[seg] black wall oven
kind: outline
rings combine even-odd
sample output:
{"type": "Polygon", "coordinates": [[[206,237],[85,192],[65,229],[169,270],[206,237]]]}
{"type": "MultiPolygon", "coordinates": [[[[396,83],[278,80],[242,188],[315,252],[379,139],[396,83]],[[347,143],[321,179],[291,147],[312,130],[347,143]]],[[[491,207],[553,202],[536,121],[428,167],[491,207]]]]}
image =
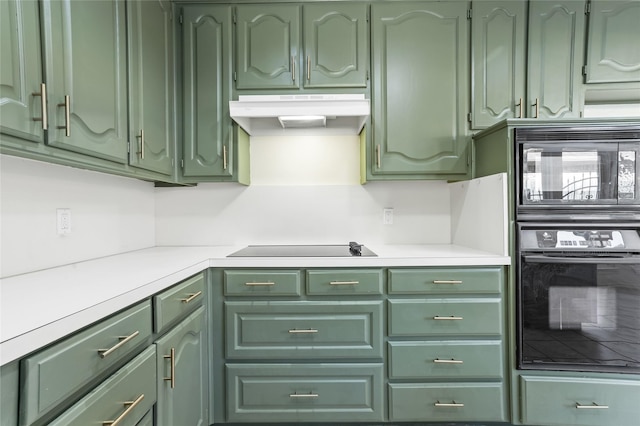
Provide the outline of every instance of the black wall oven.
{"type": "Polygon", "coordinates": [[[516,252],[517,346],[518,368],[523,369],[640,373],[640,123],[636,126],[592,128],[588,129],[566,128],[561,129],[535,128],[516,130],[516,252]]]}

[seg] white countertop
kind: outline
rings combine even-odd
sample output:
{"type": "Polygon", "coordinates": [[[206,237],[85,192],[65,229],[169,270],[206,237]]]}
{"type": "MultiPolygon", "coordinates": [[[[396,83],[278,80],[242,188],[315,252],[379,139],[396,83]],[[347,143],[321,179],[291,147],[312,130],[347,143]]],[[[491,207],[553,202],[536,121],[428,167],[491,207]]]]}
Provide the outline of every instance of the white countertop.
{"type": "Polygon", "coordinates": [[[146,298],[186,278],[210,267],[278,267],[285,268],[344,267],[406,267],[427,266],[510,265],[510,257],[453,245],[368,246],[378,257],[311,258],[305,257],[271,258],[225,257],[242,247],[223,246],[201,247],[156,247],[63,266],[7,278],[0,280],[0,366],[8,363],[117,311],[146,298]]]}

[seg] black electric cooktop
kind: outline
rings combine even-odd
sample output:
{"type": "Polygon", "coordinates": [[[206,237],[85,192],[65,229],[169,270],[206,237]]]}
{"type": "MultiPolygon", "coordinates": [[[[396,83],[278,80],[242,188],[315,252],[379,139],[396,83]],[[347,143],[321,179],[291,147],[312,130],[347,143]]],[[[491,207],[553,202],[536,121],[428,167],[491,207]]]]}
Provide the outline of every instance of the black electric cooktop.
{"type": "Polygon", "coordinates": [[[228,257],[346,257],[369,256],[377,256],[374,252],[360,244],[353,243],[338,245],[250,245],[227,256],[228,257]]]}

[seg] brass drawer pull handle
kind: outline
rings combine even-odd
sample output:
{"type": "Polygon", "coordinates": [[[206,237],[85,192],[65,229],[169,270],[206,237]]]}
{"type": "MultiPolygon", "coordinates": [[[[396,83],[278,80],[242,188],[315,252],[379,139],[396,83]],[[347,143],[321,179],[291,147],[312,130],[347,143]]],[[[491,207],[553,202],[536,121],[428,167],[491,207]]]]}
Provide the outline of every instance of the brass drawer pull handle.
{"type": "Polygon", "coordinates": [[[433,319],[436,320],[463,320],[463,317],[457,316],[434,316],[433,319]]]}
{"type": "Polygon", "coordinates": [[[318,331],[319,330],[310,328],[308,329],[292,329],[288,330],[289,333],[294,334],[309,334],[318,333],[318,331]]]}
{"type": "Polygon", "coordinates": [[[377,144],[375,149],[376,161],[376,167],[379,169],[381,166],[381,151],[380,144],[377,144]]]}
{"type": "Polygon", "coordinates": [[[311,393],[307,393],[301,394],[297,393],[289,394],[290,398],[315,398],[319,397],[319,394],[309,392],[311,393]]]}
{"type": "Polygon", "coordinates": [[[64,129],[65,131],[65,135],[66,137],[70,137],[70,96],[65,94],[64,98],[64,102],[57,105],[59,107],[64,107],[65,121],[65,125],[63,126],[57,126],[58,129],[64,129]]]}
{"type": "Polygon", "coordinates": [[[135,152],[138,154],[139,154],[141,159],[144,159],[144,146],[145,142],[144,133],[144,129],[140,129],[140,134],[135,137],[140,140],[140,151],[135,152]]]}
{"type": "Polygon", "coordinates": [[[195,299],[202,294],[202,291],[198,291],[198,292],[191,294],[186,298],[179,299],[182,300],[180,301],[186,304],[189,303],[195,299]]]}
{"type": "Polygon", "coordinates": [[[454,401],[453,401],[450,403],[440,403],[438,400],[434,405],[434,406],[439,407],[464,407],[464,404],[462,403],[457,403],[454,401]]]}
{"type": "Polygon", "coordinates": [[[531,105],[535,107],[535,116],[532,118],[539,118],[539,98],[536,98],[535,103],[531,105]]]}
{"type": "Polygon", "coordinates": [[[307,80],[310,81],[311,67],[311,63],[310,56],[307,56],[307,80]]]}
{"type": "Polygon", "coordinates": [[[226,145],[223,145],[223,170],[227,170],[228,166],[227,151],[226,145]]]}
{"type": "Polygon", "coordinates": [[[130,413],[144,398],[144,394],[141,395],[133,401],[127,401],[123,403],[126,408],[127,409],[114,420],[110,421],[103,421],[102,424],[104,426],[116,426],[125,419],[126,416],[130,414],[130,413]]]}
{"type": "Polygon", "coordinates": [[[46,84],[41,82],[40,87],[40,92],[36,92],[32,93],[32,96],[41,96],[41,104],[42,118],[33,118],[33,121],[42,121],[42,130],[48,130],[48,124],[47,103],[47,99],[46,84]]]}
{"type": "Polygon", "coordinates": [[[274,286],[275,284],[275,282],[247,282],[246,281],[245,286],[274,286]]]}
{"type": "Polygon", "coordinates": [[[433,284],[462,284],[463,281],[461,280],[433,280],[433,284]]]}
{"type": "Polygon", "coordinates": [[[175,348],[172,347],[169,355],[164,355],[163,358],[165,359],[169,359],[170,361],[170,376],[164,378],[165,381],[169,381],[172,390],[175,386],[175,348]]]}
{"type": "Polygon", "coordinates": [[[433,360],[434,363],[453,364],[463,364],[463,362],[462,360],[450,359],[441,359],[437,358],[433,360]]]}
{"type": "Polygon", "coordinates": [[[101,358],[105,358],[112,353],[133,339],[139,335],[139,331],[135,331],[135,332],[128,336],[119,336],[120,342],[108,349],[99,349],[98,352],[101,358]]]}
{"type": "Polygon", "coordinates": [[[607,405],[600,405],[594,402],[593,401],[592,405],[583,405],[579,403],[576,403],[576,409],[609,409],[609,406],[607,405]]]}
{"type": "Polygon", "coordinates": [[[292,80],[295,84],[296,70],[295,56],[291,56],[291,62],[292,76],[292,80]]]}
{"type": "Polygon", "coordinates": [[[522,106],[523,108],[522,98],[519,98],[519,103],[515,104],[515,106],[519,107],[519,114],[517,118],[523,118],[522,115],[522,106]]]}
{"type": "Polygon", "coordinates": [[[335,286],[344,285],[355,285],[359,284],[359,281],[332,281],[328,284],[335,286]]]}

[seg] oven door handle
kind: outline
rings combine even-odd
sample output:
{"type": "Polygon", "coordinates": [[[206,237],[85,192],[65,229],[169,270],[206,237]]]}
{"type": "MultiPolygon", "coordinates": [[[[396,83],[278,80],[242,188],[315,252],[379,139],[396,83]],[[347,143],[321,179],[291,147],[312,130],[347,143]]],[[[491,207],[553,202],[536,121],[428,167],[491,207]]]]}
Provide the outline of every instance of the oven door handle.
{"type": "Polygon", "coordinates": [[[636,264],[640,263],[640,255],[634,255],[622,257],[587,256],[581,257],[558,256],[540,255],[524,255],[523,258],[526,263],[555,263],[553,264],[561,263],[584,264],[598,264],[602,263],[613,264],[636,264]]]}

